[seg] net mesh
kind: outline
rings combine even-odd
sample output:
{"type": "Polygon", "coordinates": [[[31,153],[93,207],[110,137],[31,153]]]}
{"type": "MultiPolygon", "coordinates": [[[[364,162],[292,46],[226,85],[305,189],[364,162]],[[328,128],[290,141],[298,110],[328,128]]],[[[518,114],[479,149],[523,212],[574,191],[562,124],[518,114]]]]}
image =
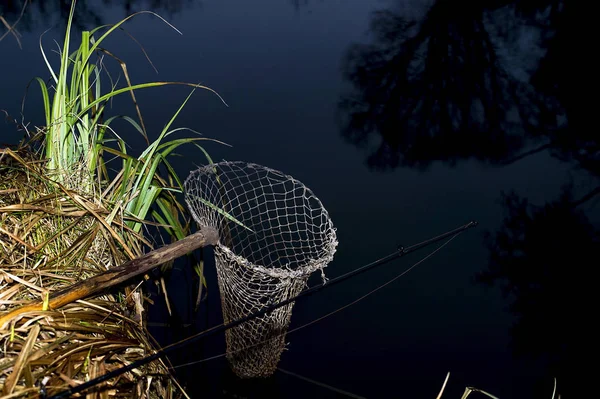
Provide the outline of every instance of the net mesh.
{"type": "MultiPolygon", "coordinates": [[[[270,304],[277,303],[297,295],[305,286],[310,275],[318,269],[325,280],[323,269],[332,259],[337,246],[336,233],[327,211],[311,190],[292,177],[264,166],[241,162],[221,162],[201,167],[190,174],[184,184],[186,202],[195,220],[201,225],[217,228],[220,239],[215,248],[215,258],[224,319],[227,323],[255,312],[270,304]]],[[[275,371],[285,344],[285,334],[289,325],[294,302],[226,331],[227,358],[233,371],[242,378],[263,377],[269,376],[275,371]]]]}

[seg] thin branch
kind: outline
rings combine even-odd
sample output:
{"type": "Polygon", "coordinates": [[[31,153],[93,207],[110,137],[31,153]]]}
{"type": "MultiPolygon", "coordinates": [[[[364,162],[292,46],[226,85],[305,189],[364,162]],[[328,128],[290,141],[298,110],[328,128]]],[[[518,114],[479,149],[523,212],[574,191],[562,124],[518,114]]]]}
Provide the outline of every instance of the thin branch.
{"type": "Polygon", "coordinates": [[[14,36],[18,44],[20,49],[22,49],[22,45],[19,36],[21,35],[17,32],[15,28],[18,23],[19,23],[23,16],[29,0],[26,0],[24,4],[18,19],[15,21],[13,25],[10,25],[1,15],[0,18],[0,22],[7,28],[7,32],[5,32],[1,37],[0,35],[0,40],[1,42],[4,38],[6,36],[10,33],[14,36]]]}
{"type": "Polygon", "coordinates": [[[582,197],[578,200],[572,202],[572,207],[576,207],[588,201],[598,194],[600,194],[600,186],[599,186],[594,189],[582,197]]]}
{"type": "Polygon", "coordinates": [[[518,156],[512,158],[501,162],[498,164],[503,165],[508,165],[514,163],[523,159],[531,155],[542,152],[547,149],[551,148],[551,143],[548,143],[541,146],[531,150],[518,155],[518,156]]]}

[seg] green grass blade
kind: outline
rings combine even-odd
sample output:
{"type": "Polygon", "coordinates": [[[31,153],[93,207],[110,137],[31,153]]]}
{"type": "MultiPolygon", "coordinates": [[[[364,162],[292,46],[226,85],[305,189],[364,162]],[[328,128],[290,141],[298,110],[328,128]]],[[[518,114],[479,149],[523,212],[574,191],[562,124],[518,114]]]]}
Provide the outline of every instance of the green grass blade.
{"type": "Polygon", "coordinates": [[[43,48],[42,39],[45,33],[46,33],[50,30],[46,30],[41,36],[40,34],[39,44],[40,50],[45,63],[56,85],[57,82],[58,84],[58,78],[47,57],[43,48]]]}
{"type": "Polygon", "coordinates": [[[196,89],[201,89],[206,90],[216,95],[220,99],[223,104],[227,105],[223,98],[213,89],[209,87],[202,85],[183,82],[169,81],[159,81],[157,82],[152,82],[139,84],[128,87],[117,89],[110,92],[96,99],[92,102],[85,108],[82,109],[79,114],[80,115],[88,111],[92,107],[98,104],[106,101],[120,94],[133,90],[137,90],[146,88],[159,87],[169,85],[182,85],[192,87],[196,89]]]}
{"type": "Polygon", "coordinates": [[[171,234],[175,236],[179,240],[185,238],[186,233],[180,223],[179,219],[175,215],[168,203],[164,198],[158,198],[156,202],[166,222],[165,224],[169,225],[171,228],[171,234]]]}
{"type": "Polygon", "coordinates": [[[51,123],[50,115],[51,111],[51,105],[48,91],[45,80],[44,82],[40,77],[37,77],[33,79],[38,82],[42,96],[43,100],[44,113],[46,122],[46,126],[49,126],[51,123]]]}
{"type": "Polygon", "coordinates": [[[196,143],[193,144],[202,151],[209,163],[210,164],[214,164],[213,160],[212,159],[206,150],[201,146],[196,143]]]}
{"type": "Polygon", "coordinates": [[[194,197],[194,198],[223,216],[229,220],[241,226],[249,231],[253,233],[255,233],[254,231],[238,220],[227,212],[206,200],[200,197],[194,197]]]}

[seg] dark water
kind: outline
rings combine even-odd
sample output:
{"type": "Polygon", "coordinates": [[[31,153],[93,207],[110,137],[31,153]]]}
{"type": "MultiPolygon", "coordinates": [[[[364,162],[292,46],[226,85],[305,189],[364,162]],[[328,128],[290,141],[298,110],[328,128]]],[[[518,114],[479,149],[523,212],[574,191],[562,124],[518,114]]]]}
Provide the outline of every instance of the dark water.
{"type": "MultiPolygon", "coordinates": [[[[280,368],[364,397],[435,398],[448,371],[452,374],[443,398],[459,398],[466,386],[474,386],[503,398],[551,398],[554,376],[563,397],[574,397],[592,386],[591,369],[582,363],[596,348],[594,280],[590,277],[597,263],[600,145],[593,125],[586,124],[592,102],[578,92],[590,85],[574,43],[581,43],[584,10],[578,3],[558,1],[482,1],[473,6],[449,1],[284,0],[246,1],[79,2],[78,19],[80,28],[114,22],[134,11],[151,8],[182,30],[182,37],[150,15],[137,16],[126,28],[143,45],[159,72],[157,76],[136,44],[126,34],[117,34],[104,46],[126,61],[135,82],[170,80],[200,82],[218,91],[228,106],[206,91],[196,93],[176,123],[232,145],[206,144],[213,159],[250,161],[284,171],[307,184],[325,204],[337,228],[339,248],[326,273],[332,278],[393,251],[398,244],[409,245],[473,220],[480,223],[402,279],[342,312],[288,336],[289,347],[282,357],[280,368]]],[[[21,122],[20,105],[28,80],[35,76],[48,77],[37,43],[43,30],[56,26],[43,40],[47,49],[60,35],[68,8],[34,2],[18,25],[22,50],[12,35],[0,42],[0,107],[21,122]]],[[[232,376],[222,359],[176,369],[194,397],[232,397],[332,398],[345,396],[280,372],[265,381],[242,383],[232,376]]],[[[213,266],[208,265],[209,295],[197,314],[190,305],[197,282],[183,265],[175,269],[170,284],[178,315],[170,320],[160,304],[152,313],[152,323],[173,323],[171,328],[156,326],[152,330],[163,343],[220,323],[221,316],[213,266]]],[[[296,303],[291,328],[304,324],[355,299],[397,275],[428,253],[423,251],[296,303]]],[[[156,136],[189,92],[185,88],[166,87],[137,94],[147,126],[156,136]]],[[[220,335],[172,356],[175,365],[223,353],[224,339],[220,335]]],[[[203,156],[189,146],[174,163],[182,176],[203,162],[203,156]]],[[[42,123],[38,94],[30,91],[23,118],[33,126],[42,123]]],[[[2,142],[15,143],[21,135],[8,119],[0,125],[2,142]]],[[[0,13],[9,22],[17,20],[22,3],[2,2],[0,13]]],[[[113,103],[113,114],[134,113],[126,97],[113,103]]],[[[138,152],[143,142],[123,124],[120,131],[138,152]]]]}

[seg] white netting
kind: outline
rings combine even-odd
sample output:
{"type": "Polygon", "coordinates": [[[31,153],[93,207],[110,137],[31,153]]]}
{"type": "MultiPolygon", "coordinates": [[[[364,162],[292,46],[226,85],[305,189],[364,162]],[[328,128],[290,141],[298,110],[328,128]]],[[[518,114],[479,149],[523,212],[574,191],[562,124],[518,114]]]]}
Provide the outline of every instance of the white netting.
{"type": "MultiPolygon", "coordinates": [[[[324,279],[323,269],[332,259],[337,246],[336,233],[328,213],[310,189],[292,177],[263,166],[241,162],[222,162],[202,167],[192,172],[184,183],[186,201],[194,218],[200,225],[218,229],[220,239],[215,248],[215,257],[223,314],[226,323],[251,314],[270,304],[279,302],[297,295],[305,287],[309,276],[316,270],[320,270],[324,279]],[[228,215],[240,221],[243,226],[231,220],[228,215]]],[[[226,331],[227,357],[234,372],[241,377],[269,376],[275,371],[285,344],[285,336],[291,317],[293,302],[226,331]]]]}

